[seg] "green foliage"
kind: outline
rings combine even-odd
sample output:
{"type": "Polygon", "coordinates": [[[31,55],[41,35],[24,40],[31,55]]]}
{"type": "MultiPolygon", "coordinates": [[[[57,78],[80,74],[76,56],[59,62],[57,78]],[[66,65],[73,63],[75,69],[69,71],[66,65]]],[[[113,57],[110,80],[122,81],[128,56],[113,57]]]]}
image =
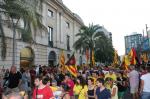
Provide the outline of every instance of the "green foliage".
{"type": "MultiPolygon", "coordinates": [[[[94,49],[95,54],[95,58],[97,62],[110,63],[113,61],[114,54],[114,50],[112,45],[112,41],[111,43],[110,38],[109,40],[101,30],[100,32],[101,27],[99,25],[95,25],[91,24],[92,25],[87,26],[89,27],[85,26],[81,27],[80,31],[79,32],[76,36],[80,38],[75,42],[73,47],[77,50],[81,50],[81,48],[84,52],[87,49],[91,50],[90,51],[90,56],[92,55],[92,49],[94,49]]],[[[91,60],[91,56],[90,59],[90,63],[92,59],[91,60]]]]}
{"type": "MultiPolygon", "coordinates": [[[[90,50],[90,56],[92,56],[92,49],[95,49],[95,47],[97,39],[101,38],[101,37],[103,33],[104,32],[101,32],[98,30],[102,28],[98,25],[96,25],[90,24],[88,27],[86,26],[81,27],[80,31],[79,32],[76,36],[80,38],[74,43],[73,47],[77,50],[81,50],[81,48],[84,52],[87,48],[88,49],[90,50]]],[[[90,57],[90,63],[92,63],[92,57],[90,57]]]]}
{"type": "Polygon", "coordinates": [[[93,49],[95,47],[95,43],[98,38],[100,38],[102,33],[98,31],[101,27],[99,25],[95,25],[91,24],[91,25],[88,26],[90,27],[85,26],[81,27],[81,28],[78,34],[75,35],[80,38],[75,42],[73,46],[76,50],[80,50],[81,48],[86,49],[86,48],[91,49],[93,49]]]}
{"type": "MultiPolygon", "coordinates": [[[[45,29],[45,28],[42,24],[41,22],[42,18],[42,16],[40,14],[42,10],[42,4],[43,0],[1,0],[0,3],[0,15],[3,15],[8,18],[8,20],[11,26],[12,26],[13,22],[14,19],[18,21],[17,22],[13,28],[17,29],[18,31],[22,33],[22,37],[23,41],[30,42],[34,41],[33,40],[32,35],[32,31],[36,36],[36,31],[41,29],[45,29]],[[21,18],[24,22],[24,28],[19,27],[18,23],[21,18]]],[[[0,29],[2,40],[2,46],[3,46],[1,54],[3,56],[0,56],[4,59],[6,55],[6,43],[4,39],[5,39],[5,37],[3,29],[3,24],[2,26],[3,22],[1,21],[6,20],[1,18],[0,19],[0,27],[1,25],[0,29]]]]}
{"type": "Polygon", "coordinates": [[[95,58],[97,62],[108,63],[106,64],[110,63],[109,64],[113,62],[114,56],[114,49],[112,43],[109,38],[108,39],[105,35],[104,37],[98,40],[96,44],[95,53],[95,58]]]}

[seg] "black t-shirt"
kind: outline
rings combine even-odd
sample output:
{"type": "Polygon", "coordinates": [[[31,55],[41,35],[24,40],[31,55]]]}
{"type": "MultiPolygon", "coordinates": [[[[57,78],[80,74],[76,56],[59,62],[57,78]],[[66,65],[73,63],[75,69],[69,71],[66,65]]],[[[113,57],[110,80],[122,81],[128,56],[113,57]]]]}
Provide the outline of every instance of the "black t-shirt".
{"type": "Polygon", "coordinates": [[[65,76],[61,73],[62,74],[58,74],[56,77],[58,78],[56,78],[57,82],[57,85],[60,86],[62,82],[65,78],[65,76]]]}
{"type": "Polygon", "coordinates": [[[21,73],[19,72],[18,72],[14,74],[13,73],[9,73],[9,78],[8,79],[9,81],[8,88],[14,88],[18,87],[19,81],[22,77],[21,73]]]}
{"type": "Polygon", "coordinates": [[[117,77],[117,81],[118,91],[121,92],[126,90],[126,85],[125,87],[123,83],[126,82],[127,79],[123,77],[119,78],[120,77],[117,77]]]}

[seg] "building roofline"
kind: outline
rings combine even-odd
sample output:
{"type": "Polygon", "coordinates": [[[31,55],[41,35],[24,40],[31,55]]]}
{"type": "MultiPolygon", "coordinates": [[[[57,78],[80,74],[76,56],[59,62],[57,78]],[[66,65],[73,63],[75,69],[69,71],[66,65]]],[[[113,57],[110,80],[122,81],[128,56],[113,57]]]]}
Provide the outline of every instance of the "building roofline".
{"type": "Polygon", "coordinates": [[[77,17],[76,16],[72,11],[63,4],[63,2],[61,2],[58,0],[50,0],[55,3],[60,7],[61,7],[63,11],[73,19],[76,20],[79,24],[84,25],[84,23],[80,17],[80,19],[77,17]]]}
{"type": "Polygon", "coordinates": [[[137,34],[126,35],[125,37],[135,36],[138,35],[143,35],[139,33],[137,34]]]}

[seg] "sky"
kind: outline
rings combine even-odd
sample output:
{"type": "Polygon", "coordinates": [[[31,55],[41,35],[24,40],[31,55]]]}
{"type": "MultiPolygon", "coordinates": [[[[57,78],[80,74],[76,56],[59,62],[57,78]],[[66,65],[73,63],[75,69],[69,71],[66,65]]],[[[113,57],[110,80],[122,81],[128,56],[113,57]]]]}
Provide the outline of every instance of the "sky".
{"type": "Polygon", "coordinates": [[[94,24],[98,24],[105,27],[108,31],[112,33],[113,45],[116,50],[117,50],[119,55],[124,55],[125,51],[125,49],[124,36],[132,34],[135,32],[143,34],[143,30],[145,30],[145,24],[147,24],[149,28],[147,29],[150,29],[150,0],[62,0],[65,5],[73,12],[79,15],[87,26],[92,23],[94,24]]]}

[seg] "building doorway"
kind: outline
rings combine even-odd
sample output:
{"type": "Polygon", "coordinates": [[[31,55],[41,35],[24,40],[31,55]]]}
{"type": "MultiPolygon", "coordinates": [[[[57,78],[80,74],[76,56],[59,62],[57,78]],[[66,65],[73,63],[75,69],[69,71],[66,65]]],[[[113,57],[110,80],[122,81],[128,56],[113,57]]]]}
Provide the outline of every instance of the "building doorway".
{"type": "Polygon", "coordinates": [[[22,49],[21,48],[20,55],[20,68],[32,67],[30,66],[34,65],[34,55],[35,57],[33,49],[30,47],[26,47],[22,49]]]}

